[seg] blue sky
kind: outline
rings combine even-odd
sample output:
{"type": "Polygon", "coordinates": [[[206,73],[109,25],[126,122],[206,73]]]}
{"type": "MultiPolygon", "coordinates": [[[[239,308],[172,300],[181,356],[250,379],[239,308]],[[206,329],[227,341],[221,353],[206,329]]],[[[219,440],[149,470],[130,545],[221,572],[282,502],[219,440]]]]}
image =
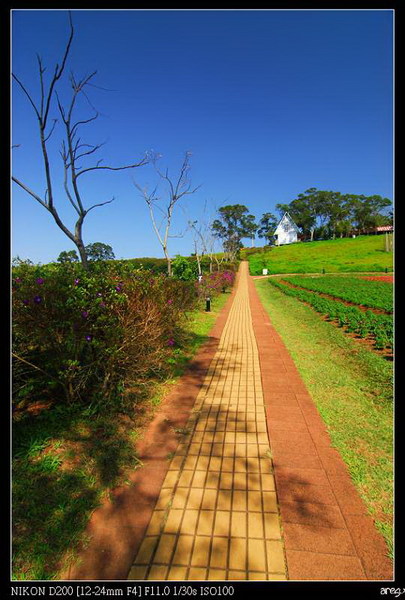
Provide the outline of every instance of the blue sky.
{"type": "MultiPolygon", "coordinates": [[[[192,152],[190,177],[193,185],[202,185],[194,195],[186,197],[174,216],[173,234],[184,233],[188,219],[207,220],[224,204],[245,204],[258,220],[264,212],[275,212],[276,203],[288,203],[309,187],[393,198],[393,42],[393,14],[391,10],[150,10],[76,10],[72,11],[75,35],[66,73],[81,77],[97,69],[96,86],[88,89],[90,101],[101,114],[98,119],[81,130],[84,143],[107,142],[97,156],[113,167],[138,161],[148,149],[161,153],[160,165],[175,177],[186,151],[192,152]]],[[[83,228],[85,243],[100,241],[112,246],[117,258],[162,256],[145,204],[133,182],[153,188],[158,181],[150,165],[127,171],[94,173],[81,177],[85,206],[115,198],[115,202],[89,212],[83,228]]],[[[39,90],[36,55],[41,55],[48,77],[62,57],[69,30],[66,10],[16,10],[12,12],[12,70],[37,99],[39,90]]],[[[43,263],[55,261],[61,251],[75,248],[55,224],[50,214],[13,183],[12,214],[12,255],[43,263]]],[[[41,196],[45,188],[36,119],[31,106],[16,84],[12,88],[12,142],[20,146],[13,150],[12,173],[41,196]]],[[[56,205],[66,223],[73,228],[75,214],[65,201],[59,149],[63,130],[59,121],[50,142],[56,205]]],[[[170,239],[169,253],[189,255],[193,250],[192,234],[170,239]]],[[[83,98],[77,118],[88,118],[94,112],[83,98]]],[[[63,85],[59,89],[61,100],[68,100],[69,89],[63,85]]]]}

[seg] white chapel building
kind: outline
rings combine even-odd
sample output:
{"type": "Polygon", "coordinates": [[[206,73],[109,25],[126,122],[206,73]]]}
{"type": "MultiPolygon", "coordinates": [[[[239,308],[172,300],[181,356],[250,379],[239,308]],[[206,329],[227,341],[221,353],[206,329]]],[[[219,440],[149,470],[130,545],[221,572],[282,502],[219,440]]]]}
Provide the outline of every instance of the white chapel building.
{"type": "Polygon", "coordinates": [[[274,232],[274,236],[276,237],[276,245],[290,244],[298,241],[297,235],[300,231],[292,219],[288,212],[285,212],[283,216],[279,222],[274,232]]]}

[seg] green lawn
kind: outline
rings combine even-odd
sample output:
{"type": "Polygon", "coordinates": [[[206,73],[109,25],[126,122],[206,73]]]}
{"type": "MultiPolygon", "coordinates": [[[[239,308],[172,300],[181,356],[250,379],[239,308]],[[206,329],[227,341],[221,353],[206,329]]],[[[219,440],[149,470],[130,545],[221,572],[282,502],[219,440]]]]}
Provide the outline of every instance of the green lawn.
{"type": "Polygon", "coordinates": [[[329,273],[342,272],[376,272],[393,271],[393,253],[384,251],[384,235],[370,235],[332,240],[309,242],[300,242],[273,248],[269,251],[247,255],[251,275],[262,275],[262,268],[267,268],[270,274],[295,273],[320,273],[324,270],[329,273]]]}
{"type": "Polygon", "coordinates": [[[96,406],[83,407],[63,406],[43,410],[37,415],[26,413],[13,423],[13,468],[12,477],[13,529],[13,580],[57,579],[59,571],[76,559],[77,544],[85,542],[83,533],[91,513],[110,493],[113,488],[126,482],[128,471],[142,467],[136,455],[136,443],[165,395],[176,382],[189,361],[204,342],[218,315],[229,297],[227,293],[213,298],[210,313],[204,311],[205,303],[201,302],[201,309],[190,315],[187,326],[188,344],[182,349],[173,350],[171,376],[167,381],[153,382],[145,389],[144,397],[134,400],[133,411],[126,414],[111,412],[100,413],[96,406]]]}
{"type": "Polygon", "coordinates": [[[354,482],[375,521],[377,527],[385,537],[389,550],[392,555],[393,471],[393,408],[392,363],[362,347],[331,323],[323,320],[314,310],[270,285],[266,278],[255,282],[260,298],[274,325],[291,354],[300,373],[329,431],[333,445],[338,449],[347,465],[354,482]]]}

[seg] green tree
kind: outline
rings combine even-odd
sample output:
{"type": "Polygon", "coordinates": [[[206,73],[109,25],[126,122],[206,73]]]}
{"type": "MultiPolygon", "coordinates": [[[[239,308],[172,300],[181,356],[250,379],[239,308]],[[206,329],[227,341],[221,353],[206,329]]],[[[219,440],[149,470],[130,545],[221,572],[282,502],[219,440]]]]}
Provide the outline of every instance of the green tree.
{"type": "Polygon", "coordinates": [[[248,215],[249,210],[245,205],[237,204],[235,205],[227,205],[218,209],[219,219],[214,220],[212,224],[212,228],[214,235],[222,240],[224,251],[228,253],[231,260],[235,260],[238,252],[243,246],[242,242],[242,238],[247,237],[251,237],[252,231],[252,219],[253,215],[248,215]]]}
{"type": "Polygon", "coordinates": [[[18,254],[16,257],[13,257],[12,262],[12,266],[29,265],[33,265],[34,263],[29,258],[25,259],[21,259],[18,254]]]}
{"type": "Polygon", "coordinates": [[[100,242],[96,242],[86,245],[86,251],[87,257],[89,261],[114,260],[115,256],[113,250],[111,246],[100,242]]]}
{"type": "Polygon", "coordinates": [[[258,230],[258,225],[255,221],[255,216],[250,214],[246,216],[245,226],[246,232],[246,237],[249,237],[251,240],[251,246],[254,247],[254,244],[255,236],[258,230]]]}
{"type": "Polygon", "coordinates": [[[327,237],[335,237],[336,233],[349,232],[354,226],[358,229],[363,231],[381,224],[385,224],[388,218],[384,213],[387,207],[391,206],[391,201],[378,195],[371,196],[348,194],[344,195],[339,192],[317,190],[316,188],[312,188],[305,193],[308,204],[311,207],[316,218],[316,231],[327,237]]]}
{"type": "Polygon", "coordinates": [[[305,236],[312,241],[315,235],[326,237],[332,237],[348,235],[353,228],[363,231],[381,224],[390,224],[390,217],[384,213],[391,205],[391,201],[378,195],[369,196],[350,194],[341,194],[340,192],[320,190],[311,187],[288,204],[279,204],[275,206],[282,216],[286,210],[302,230],[305,236]]]}
{"type": "Polygon", "coordinates": [[[306,238],[313,240],[317,217],[314,204],[311,195],[312,189],[311,189],[304,193],[306,194],[301,194],[289,204],[277,204],[276,209],[280,214],[281,217],[286,212],[288,212],[295,223],[302,231],[306,238]]]}
{"type": "Polygon", "coordinates": [[[338,234],[341,238],[348,233],[352,228],[351,217],[351,209],[350,202],[348,202],[346,196],[338,192],[328,192],[328,196],[325,203],[324,209],[324,213],[327,219],[327,223],[325,225],[325,237],[330,238],[335,238],[338,234]]]}
{"type": "Polygon", "coordinates": [[[264,213],[261,218],[259,223],[259,227],[257,233],[260,238],[264,238],[267,244],[270,244],[274,242],[274,232],[277,227],[278,221],[275,215],[271,213],[264,213]]]}
{"type": "Polygon", "coordinates": [[[59,255],[57,261],[63,264],[66,263],[78,262],[79,258],[76,251],[75,250],[72,250],[68,251],[62,251],[59,255]]]}
{"type": "Polygon", "coordinates": [[[172,268],[172,275],[176,278],[184,281],[188,281],[193,280],[197,278],[196,265],[191,263],[187,258],[180,255],[176,255],[171,264],[172,268]]]}
{"type": "Polygon", "coordinates": [[[358,230],[363,231],[377,226],[390,219],[389,217],[382,212],[392,205],[391,199],[384,198],[379,195],[368,196],[360,195],[360,196],[351,196],[353,222],[358,230]]]}

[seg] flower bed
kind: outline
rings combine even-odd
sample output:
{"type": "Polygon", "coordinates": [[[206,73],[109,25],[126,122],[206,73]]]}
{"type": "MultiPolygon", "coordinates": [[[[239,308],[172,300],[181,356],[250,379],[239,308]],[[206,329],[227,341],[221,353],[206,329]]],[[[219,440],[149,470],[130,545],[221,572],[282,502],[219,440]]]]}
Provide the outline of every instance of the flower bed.
{"type": "Polygon", "coordinates": [[[201,298],[211,297],[226,291],[233,286],[235,278],[235,272],[228,270],[229,271],[215,272],[202,276],[201,280],[195,283],[195,287],[198,295],[201,298]]]}
{"type": "Polygon", "coordinates": [[[138,270],[111,263],[94,265],[90,272],[85,272],[80,265],[46,265],[42,267],[19,266],[13,273],[13,349],[15,402],[32,401],[45,394],[52,395],[53,399],[63,397],[70,402],[77,401],[105,400],[119,397],[123,378],[135,380],[164,372],[166,359],[174,346],[182,341],[182,325],[187,313],[196,306],[197,298],[192,284],[138,270]]]}

